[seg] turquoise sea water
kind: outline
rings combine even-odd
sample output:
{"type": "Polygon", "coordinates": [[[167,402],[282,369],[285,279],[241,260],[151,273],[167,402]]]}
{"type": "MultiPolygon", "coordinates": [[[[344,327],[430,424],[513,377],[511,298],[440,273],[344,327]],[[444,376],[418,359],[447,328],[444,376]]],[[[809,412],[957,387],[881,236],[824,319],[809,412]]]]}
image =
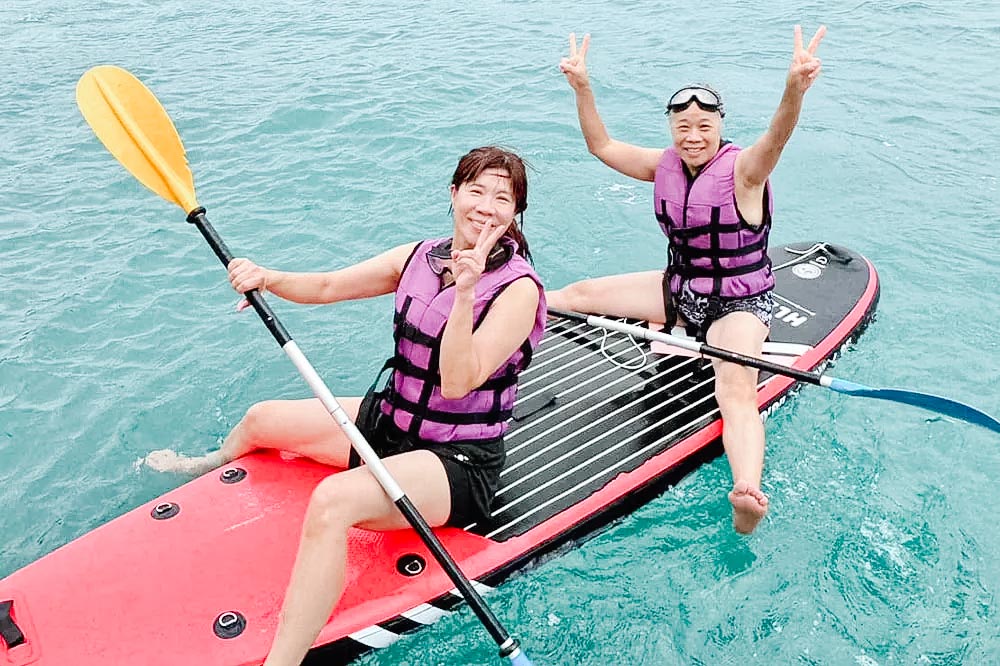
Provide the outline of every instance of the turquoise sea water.
{"type": "MultiPolygon", "coordinates": [[[[223,270],[182,214],[137,184],[105,151],[75,109],[74,86],[93,64],[116,63],[143,78],[169,110],[185,143],[203,206],[234,252],[276,267],[304,270],[339,267],[406,240],[446,233],[449,228],[447,183],[457,157],[473,146],[498,142],[514,147],[534,165],[526,227],[541,275],[554,287],[586,276],[661,266],[664,243],[650,213],[650,187],[614,173],[588,156],[577,126],[572,94],[556,68],[569,31],[594,33],[589,63],[600,110],[613,136],[642,145],[666,145],[662,99],[685,82],[710,81],[726,95],[726,135],[747,145],[765,129],[781,93],[796,21],[808,35],[824,22],[823,75],[808,94],[801,122],[773,177],[777,208],[772,242],[825,239],[860,250],[874,262],[883,278],[878,320],[833,369],[842,378],[940,393],[1000,414],[1000,345],[995,334],[1000,288],[997,159],[1000,149],[1000,8],[993,2],[741,3],[671,5],[655,2],[242,2],[112,0],[82,4],[8,0],[0,9],[0,397],[0,577],[184,481],[134,466],[148,450],[169,446],[194,455],[214,449],[251,403],[268,397],[307,395],[303,383],[252,314],[236,315],[223,270]]],[[[539,664],[1000,664],[1000,540],[994,510],[1000,443],[996,435],[912,409],[807,388],[769,420],[766,479],[773,512],[755,536],[739,539],[729,527],[728,466],[721,458],[581,546],[508,581],[488,601],[539,664]]],[[[389,349],[390,302],[380,299],[325,308],[274,304],[281,318],[335,393],[360,393],[389,349]]],[[[496,663],[491,643],[468,610],[360,660],[362,664],[496,663]]]]}

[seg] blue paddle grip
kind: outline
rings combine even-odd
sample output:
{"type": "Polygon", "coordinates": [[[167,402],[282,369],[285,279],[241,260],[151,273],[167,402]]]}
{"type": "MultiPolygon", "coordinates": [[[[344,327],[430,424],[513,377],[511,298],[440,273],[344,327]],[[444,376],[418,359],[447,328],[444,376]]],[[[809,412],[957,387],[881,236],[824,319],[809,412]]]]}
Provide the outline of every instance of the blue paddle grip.
{"type": "Polygon", "coordinates": [[[848,395],[857,395],[867,393],[873,390],[869,387],[842,379],[832,378],[828,386],[831,390],[848,395]]]}

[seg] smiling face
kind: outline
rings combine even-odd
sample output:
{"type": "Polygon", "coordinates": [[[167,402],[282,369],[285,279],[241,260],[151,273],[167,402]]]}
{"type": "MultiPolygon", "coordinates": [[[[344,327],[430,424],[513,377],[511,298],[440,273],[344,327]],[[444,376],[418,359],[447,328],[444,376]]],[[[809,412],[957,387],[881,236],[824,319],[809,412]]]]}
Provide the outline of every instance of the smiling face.
{"type": "Polygon", "coordinates": [[[486,168],[474,179],[451,186],[451,195],[454,223],[454,249],[467,249],[474,246],[483,228],[489,223],[492,228],[502,227],[506,229],[513,222],[516,211],[516,199],[510,174],[505,168],[486,168]]]}
{"type": "Polygon", "coordinates": [[[722,119],[718,111],[706,111],[693,102],[684,110],[670,113],[668,117],[673,142],[673,146],[690,172],[695,174],[716,155],[720,148],[722,119]]]}

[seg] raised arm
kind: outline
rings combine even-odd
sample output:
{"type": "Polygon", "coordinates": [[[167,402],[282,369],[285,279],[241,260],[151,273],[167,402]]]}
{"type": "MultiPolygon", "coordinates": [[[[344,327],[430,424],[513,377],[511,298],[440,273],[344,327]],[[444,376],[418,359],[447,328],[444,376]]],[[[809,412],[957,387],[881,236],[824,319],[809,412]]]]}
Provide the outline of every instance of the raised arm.
{"type": "Polygon", "coordinates": [[[612,168],[628,176],[644,181],[654,181],[656,167],[663,153],[663,149],[644,148],[612,139],[608,133],[597,110],[595,99],[589,81],[585,58],[590,45],[590,34],[585,34],[578,50],[575,32],[569,35],[570,55],[561,59],[560,69],[575,92],[579,123],[590,153],[612,168]]]}
{"type": "Polygon", "coordinates": [[[801,27],[796,25],[794,31],[794,54],[787,78],[784,93],[767,131],[751,146],[740,153],[735,164],[735,175],[740,184],[748,188],[762,187],[780,159],[781,154],[798,121],[804,95],[821,72],[821,60],[814,55],[826,31],[825,26],[820,26],[807,47],[803,48],[801,27]]]}
{"type": "Polygon", "coordinates": [[[493,302],[482,324],[473,332],[473,321],[475,298],[475,287],[484,269],[487,255],[503,233],[504,228],[487,225],[483,228],[475,247],[469,250],[454,251],[452,257],[455,285],[455,299],[441,339],[440,354],[441,392],[445,399],[459,399],[480,386],[505,362],[511,357],[529,335],[534,325],[540,294],[539,286],[531,278],[525,277],[510,283],[493,302]]]}
{"type": "Polygon", "coordinates": [[[409,243],[395,248],[357,264],[333,272],[315,273],[285,272],[264,268],[245,258],[234,258],[229,265],[230,282],[240,294],[253,289],[263,289],[289,301],[307,304],[322,304],[371,297],[393,292],[398,285],[404,264],[417,244],[409,243]]]}

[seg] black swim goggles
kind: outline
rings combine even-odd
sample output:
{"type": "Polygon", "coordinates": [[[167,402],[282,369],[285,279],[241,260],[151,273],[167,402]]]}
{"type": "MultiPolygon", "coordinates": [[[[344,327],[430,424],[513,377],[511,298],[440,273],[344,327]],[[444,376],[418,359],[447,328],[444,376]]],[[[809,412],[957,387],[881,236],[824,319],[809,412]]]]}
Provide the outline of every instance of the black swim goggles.
{"type": "MultiPolygon", "coordinates": [[[[426,257],[430,270],[436,275],[441,276],[445,270],[449,270],[447,263],[451,260],[452,240],[449,239],[434,246],[427,252],[426,257]]],[[[486,272],[494,270],[508,261],[512,253],[512,248],[499,240],[488,255],[485,267],[486,272]]]]}
{"type": "Polygon", "coordinates": [[[725,116],[724,106],[719,94],[709,88],[701,86],[687,86],[674,93],[667,102],[665,113],[679,112],[689,107],[691,103],[696,103],[702,110],[719,113],[721,118],[725,116]]]}

